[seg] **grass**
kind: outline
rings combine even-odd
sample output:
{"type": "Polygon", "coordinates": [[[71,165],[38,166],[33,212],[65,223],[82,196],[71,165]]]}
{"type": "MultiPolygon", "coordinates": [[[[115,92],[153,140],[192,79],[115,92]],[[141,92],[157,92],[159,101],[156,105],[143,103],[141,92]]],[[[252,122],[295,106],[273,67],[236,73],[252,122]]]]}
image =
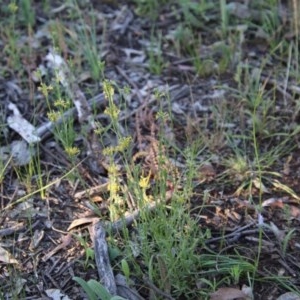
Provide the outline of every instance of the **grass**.
{"type": "MultiPolygon", "coordinates": [[[[11,222],[24,221],[29,227],[25,240],[33,240],[35,215],[19,216],[18,209],[29,200],[48,203],[56,198],[60,206],[49,209],[47,216],[49,222],[59,219],[65,207],[71,217],[70,206],[78,213],[80,206],[70,201],[76,192],[107,182],[107,190],[97,195],[106,211],[90,196],[87,202],[97,209],[99,218],[113,222],[138,209],[141,215],[129,228],[125,227],[116,234],[110,233],[107,240],[110,248],[118,253],[112,260],[114,272],[123,274],[128,284],[147,297],[157,299],[162,297],[151,285],[176,299],[209,299],[210,294],[222,287],[250,286],[254,294],[268,286],[277,286],[280,293],[290,290],[300,295],[300,284],[289,275],[278,276],[279,266],[275,266],[272,274],[265,248],[267,239],[273,243],[272,251],[278,250],[281,257],[287,259],[293,254],[293,244],[297,243],[297,222],[290,221],[292,211],[286,206],[280,217],[270,217],[272,212],[263,207],[264,199],[285,197],[297,203],[299,197],[292,182],[292,176],[283,174],[282,168],[296,170],[287,158],[297,156],[299,127],[297,123],[299,105],[296,92],[291,91],[290,86],[299,84],[298,60],[298,6],[294,0],[292,24],[283,24],[275,1],[252,1],[248,11],[261,9],[267,13],[263,16],[242,18],[231,14],[226,1],[185,1],[134,0],[134,10],[142,19],[162,20],[167,12],[174,12],[170,29],[156,25],[146,32],[148,49],[144,49],[146,74],[150,73],[173,86],[187,82],[190,86],[189,99],[174,104],[170,93],[144,89],[155,101],[137,111],[129,118],[124,117],[134,110],[135,88],[141,81],[130,78],[126,84],[118,77],[110,78],[113,68],[104,61],[108,43],[122,38],[111,33],[108,19],[103,27],[99,26],[98,13],[94,8],[81,8],[75,1],[67,8],[68,14],[58,14],[47,39],[47,47],[20,46],[20,38],[31,39],[39,28],[39,5],[33,1],[23,0],[18,4],[14,2],[1,4],[4,14],[0,31],[2,62],[6,67],[1,75],[5,81],[15,80],[32,99],[24,115],[37,126],[49,119],[54,123],[61,117],[63,122],[53,127],[50,135],[40,144],[62,150],[53,154],[55,158],[64,157],[67,162],[49,158],[39,145],[30,145],[36,150],[27,166],[14,165],[12,156],[0,161],[1,214],[11,222]],[[96,96],[100,88],[106,99],[105,109],[92,107],[96,135],[101,146],[101,169],[87,162],[89,131],[90,124],[80,124],[74,116],[63,117],[75,105],[61,81],[59,69],[45,76],[40,72],[36,84],[26,77],[32,73],[31,64],[36,64],[38,57],[45,57],[48,46],[54,47],[64,57],[76,80],[83,74],[90,74],[79,85],[86,95],[96,96]],[[231,244],[227,244],[227,236],[232,229],[248,224],[247,218],[258,223],[260,216],[265,219],[263,226],[257,226],[252,243],[242,237],[231,244]],[[260,45],[252,36],[254,30],[265,33],[260,45]],[[287,33],[287,26],[293,35],[293,42],[281,39],[287,33]],[[209,165],[215,171],[207,175],[202,167],[209,165]],[[192,90],[196,87],[205,92],[198,94],[192,90]],[[155,210],[145,209],[150,204],[155,204],[155,210]],[[238,204],[247,203],[241,212],[238,204]],[[223,92],[214,97],[213,91],[223,92]],[[174,74],[172,68],[179,65],[174,74]],[[217,237],[219,242],[210,242],[217,237]]],[[[3,261],[4,275],[0,277],[2,298],[7,297],[6,291],[12,291],[11,299],[25,299],[31,283],[29,278],[24,282],[25,267],[22,263],[22,256],[30,261],[31,254],[26,253],[26,241],[9,236],[4,241],[17,243],[15,247],[5,246],[20,264],[16,265],[3,261]],[[22,286],[16,290],[17,282],[22,282],[22,286]]],[[[96,275],[92,245],[81,228],[75,235],[75,248],[84,250],[85,256],[76,271],[74,279],[92,299],[118,299],[108,293],[102,285],[94,279],[96,275]],[[84,275],[88,272],[94,273],[91,277],[84,275]]],[[[5,117],[0,130],[1,146],[8,145],[17,137],[11,130],[6,136],[2,128],[6,128],[5,117]]],[[[38,249],[47,249],[49,242],[57,238],[48,227],[49,240],[38,249]]],[[[41,6],[50,10],[51,2],[45,0],[41,6]]],[[[1,107],[0,115],[6,115],[5,106],[1,107]]],[[[35,274],[42,276],[42,265],[35,274]]],[[[67,225],[74,220],[67,216],[67,225]]]]}

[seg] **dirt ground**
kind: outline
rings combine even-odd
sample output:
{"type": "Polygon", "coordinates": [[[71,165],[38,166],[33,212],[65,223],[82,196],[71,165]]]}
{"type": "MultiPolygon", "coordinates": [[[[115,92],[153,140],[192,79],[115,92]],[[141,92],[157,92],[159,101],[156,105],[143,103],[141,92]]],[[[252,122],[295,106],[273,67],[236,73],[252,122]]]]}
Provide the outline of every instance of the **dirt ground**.
{"type": "MultiPolygon", "coordinates": [[[[1,147],[20,140],[19,134],[7,125],[7,117],[12,114],[8,103],[15,104],[23,117],[40,129],[49,121],[47,102],[39,89],[41,82],[34,79],[34,71],[48,68],[45,57],[54,44],[61,49],[61,57],[67,61],[77,83],[92,108],[96,120],[105,126],[109,120],[102,115],[108,101],[103,95],[102,80],[95,80],[85,55],[84,39],[77,34],[83,23],[95,28],[95,43],[100,50],[99,57],[104,64],[103,77],[116,83],[114,99],[120,110],[120,128],[133,138],[132,154],[137,154],[150,139],[139,140],[139,135],[157,137],[161,131],[179,150],[174,157],[173,149],[167,154],[172,161],[176,161],[180,172],[185,173],[185,159],[182,151],[199,139],[196,160],[199,164],[193,183],[193,193],[188,203],[192,216],[203,230],[210,229],[211,235],[206,242],[207,248],[220,253],[234,254],[236,249],[251,261],[261,252],[257,273],[262,280],[255,284],[254,299],[275,299],[285,292],[300,288],[299,266],[300,230],[299,145],[298,141],[299,105],[299,78],[292,73],[286,82],[287,66],[295,62],[280,47],[291,44],[299,46],[291,30],[290,8],[287,3],[281,3],[287,15],[282,14],[277,32],[270,33],[263,30],[260,16],[249,10],[251,25],[247,25],[242,16],[232,14],[235,19],[223,40],[219,28],[220,16],[213,5],[203,13],[190,9],[186,11],[178,4],[167,4],[161,7],[155,19],[139,13],[134,3],[123,1],[88,1],[80,6],[82,20],[78,18],[76,8],[53,0],[47,10],[39,0],[32,3],[35,20],[31,31],[23,25],[18,26],[19,39],[17,45],[22,49],[19,61],[20,68],[15,68],[11,56],[4,55],[8,39],[3,29],[0,44],[2,48],[0,84],[1,126],[0,131],[1,147]],[[271,107],[257,107],[258,115],[256,141],[261,151],[263,187],[257,182],[258,174],[252,140],[240,138],[253,130],[253,114],[248,113],[256,103],[249,104],[255,87],[264,90],[264,97],[274,99],[271,107]],[[171,113],[173,120],[161,123],[155,117],[161,111],[171,113]],[[247,167],[236,166],[233,157],[246,157],[247,167]],[[286,288],[267,277],[286,277],[286,288]],[[262,221],[270,226],[261,232],[259,225],[262,221]],[[276,48],[272,42],[282,40],[276,48]],[[237,65],[243,66],[239,75],[237,65]],[[200,58],[198,64],[192,54],[200,58]],[[178,31],[180,23],[184,29],[178,31]]],[[[89,155],[88,143],[81,136],[74,140],[81,151],[74,161],[70,160],[50,129],[41,130],[38,154],[42,181],[52,183],[42,195],[34,175],[23,163],[11,164],[0,173],[1,236],[0,291],[5,299],[55,299],[44,292],[54,288],[72,299],[84,299],[83,290],[71,279],[76,276],[86,280],[98,278],[97,270],[85,264],[86,251],[82,241],[74,237],[72,233],[80,234],[87,245],[91,247],[90,234],[87,228],[98,217],[95,208],[108,220],[108,206],[101,190],[108,180],[108,170],[89,155]],[[64,176],[74,165],[78,166],[75,178],[64,176]],[[86,220],[70,230],[73,220],[86,220]],[[95,188],[90,197],[85,191],[95,188]]],[[[142,281],[136,278],[136,287],[142,297],[150,299],[142,281]]],[[[115,136],[107,131],[104,141],[105,147],[116,143],[115,136]]],[[[76,130],[84,126],[73,109],[76,130]]],[[[146,158],[140,157],[135,163],[145,163],[146,158]]],[[[26,154],[22,144],[19,152],[26,154]]],[[[170,182],[168,193],[174,187],[170,182]]],[[[191,299],[182,295],[181,299],[191,299]]],[[[226,299],[222,296],[213,299],[226,299]]]]}

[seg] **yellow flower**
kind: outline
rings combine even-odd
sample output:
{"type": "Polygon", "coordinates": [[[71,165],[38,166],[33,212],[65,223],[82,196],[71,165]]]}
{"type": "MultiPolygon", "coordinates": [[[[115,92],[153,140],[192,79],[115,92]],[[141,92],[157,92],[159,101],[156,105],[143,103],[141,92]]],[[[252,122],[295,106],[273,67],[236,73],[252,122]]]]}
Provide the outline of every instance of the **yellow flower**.
{"type": "Polygon", "coordinates": [[[120,188],[118,184],[115,179],[111,179],[108,184],[108,191],[110,191],[111,195],[114,195],[112,196],[116,195],[120,188]]]}
{"type": "Polygon", "coordinates": [[[114,195],[113,199],[113,203],[118,205],[119,206],[123,204],[124,202],[123,198],[119,195],[114,195]]]}
{"type": "Polygon", "coordinates": [[[95,122],[95,126],[96,128],[94,130],[95,134],[100,135],[105,131],[105,127],[104,129],[100,122],[95,121],[97,122],[95,122]]]}
{"type": "Polygon", "coordinates": [[[63,108],[64,109],[68,108],[69,104],[68,101],[64,100],[60,98],[58,99],[54,102],[54,106],[63,108]]]}
{"type": "Polygon", "coordinates": [[[111,82],[107,80],[106,79],[103,83],[103,92],[106,99],[112,100],[112,98],[114,94],[114,90],[112,82],[111,82]]]}
{"type": "Polygon", "coordinates": [[[165,96],[165,93],[163,91],[159,91],[157,88],[154,92],[154,94],[155,98],[159,99],[165,96]]]}
{"type": "Polygon", "coordinates": [[[149,175],[145,177],[141,176],[139,183],[139,186],[143,189],[145,190],[146,189],[150,187],[150,183],[149,185],[150,180],[151,172],[149,172],[149,175]]]}
{"type": "Polygon", "coordinates": [[[45,83],[41,83],[41,84],[38,88],[39,92],[40,90],[42,94],[46,97],[48,97],[48,91],[54,90],[53,89],[53,88],[50,84],[48,87],[45,83]]]}
{"type": "Polygon", "coordinates": [[[102,128],[96,128],[95,130],[94,128],[94,133],[98,135],[101,135],[104,131],[104,129],[102,128]]]}
{"type": "Polygon", "coordinates": [[[119,143],[119,145],[117,147],[117,151],[120,151],[121,152],[128,148],[132,139],[129,135],[128,137],[124,137],[120,138],[119,143]]]}
{"type": "Polygon", "coordinates": [[[48,112],[47,115],[48,119],[52,122],[56,122],[60,116],[61,114],[59,112],[55,111],[51,110],[53,111],[48,112]]]}
{"type": "Polygon", "coordinates": [[[166,112],[159,111],[156,115],[156,119],[158,120],[159,119],[163,121],[167,121],[169,118],[169,114],[166,112]]]}
{"type": "Polygon", "coordinates": [[[120,111],[116,105],[112,103],[110,106],[105,109],[104,113],[111,117],[111,119],[115,120],[117,119],[120,112],[120,111]]]}
{"type": "Polygon", "coordinates": [[[60,72],[56,72],[55,77],[55,82],[59,84],[60,83],[64,81],[64,79],[61,73],[60,72]]]}
{"type": "Polygon", "coordinates": [[[8,7],[9,11],[13,14],[16,13],[17,9],[18,11],[18,7],[15,2],[13,2],[9,4],[8,7]]]}
{"type": "Polygon", "coordinates": [[[66,147],[65,150],[67,154],[71,157],[75,156],[80,152],[78,148],[76,147],[66,147]]]}
{"type": "Polygon", "coordinates": [[[107,147],[103,149],[103,154],[109,156],[114,154],[115,150],[115,148],[111,146],[107,147]]]}
{"type": "Polygon", "coordinates": [[[127,84],[123,89],[124,96],[125,95],[129,95],[131,90],[129,86],[127,84]]]}
{"type": "Polygon", "coordinates": [[[108,173],[113,177],[116,177],[119,173],[119,167],[115,164],[113,163],[109,165],[107,169],[108,173]]]}

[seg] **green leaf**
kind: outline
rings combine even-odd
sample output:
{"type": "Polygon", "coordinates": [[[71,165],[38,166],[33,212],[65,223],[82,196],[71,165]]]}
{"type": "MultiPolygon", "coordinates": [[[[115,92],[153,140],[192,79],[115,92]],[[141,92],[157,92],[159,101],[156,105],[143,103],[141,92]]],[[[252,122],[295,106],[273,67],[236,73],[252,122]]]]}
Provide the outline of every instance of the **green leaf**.
{"type": "Polygon", "coordinates": [[[130,271],[129,266],[126,260],[124,258],[123,260],[122,258],[121,263],[122,270],[124,274],[128,281],[130,275],[130,271]]]}
{"type": "Polygon", "coordinates": [[[97,281],[93,279],[92,279],[87,282],[88,285],[97,296],[101,298],[101,300],[109,300],[113,297],[112,296],[102,284],[97,281]]]}
{"type": "MultiPolygon", "coordinates": [[[[86,281],[79,277],[73,277],[74,282],[75,281],[83,288],[87,295],[89,300],[98,300],[98,296],[97,295],[86,281]]],[[[109,297],[108,299],[110,299],[109,297]]]]}

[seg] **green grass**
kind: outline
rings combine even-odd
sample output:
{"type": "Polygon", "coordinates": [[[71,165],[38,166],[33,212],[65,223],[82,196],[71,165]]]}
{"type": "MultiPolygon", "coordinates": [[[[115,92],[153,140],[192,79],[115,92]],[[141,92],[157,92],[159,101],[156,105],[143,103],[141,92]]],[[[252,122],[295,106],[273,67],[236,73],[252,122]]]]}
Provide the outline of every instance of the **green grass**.
{"type": "MultiPolygon", "coordinates": [[[[123,274],[129,284],[156,300],[161,297],[147,286],[147,282],[176,299],[209,299],[209,295],[222,287],[250,286],[255,293],[258,286],[278,285],[280,291],[293,291],[300,294],[300,286],[289,281],[290,276],[277,276],[276,270],[266,272],[264,239],[276,236],[275,228],[268,219],[263,227],[257,227],[256,240],[249,251],[249,242],[242,240],[232,245],[226,245],[227,224],[216,223],[224,217],[226,210],[232,214],[229,200],[238,199],[249,203],[255,212],[236,213],[244,221],[248,216],[257,221],[259,214],[263,213],[263,201],[268,198],[287,196],[297,201],[299,197],[281,173],[287,160],[297,150],[299,129],[297,121],[300,106],[296,93],[291,92],[290,86],[299,83],[299,55],[298,51],[299,25],[297,20],[299,7],[294,2],[293,17],[288,29],[282,24],[275,1],[252,1],[250,9],[256,11],[263,10],[266,14],[254,17],[241,18],[231,15],[226,1],[182,1],[134,0],[134,11],[144,19],[156,22],[143,38],[147,40],[149,48],[144,50],[146,71],[165,82],[176,78],[176,84],[186,82],[192,87],[202,90],[203,99],[192,96],[187,110],[178,115],[172,111],[172,100],[168,91],[146,91],[157,100],[126,121],[120,120],[129,112],[127,96],[136,91],[126,86],[133,83],[109,77],[113,68],[105,65],[103,58],[107,41],[120,38],[112,35],[106,22],[99,33],[97,12],[93,7],[83,8],[73,0],[66,14],[58,14],[49,30],[48,45],[30,48],[30,43],[22,45],[18,42],[22,38],[30,39],[38,28],[37,11],[30,8],[38,5],[33,1],[23,0],[19,3],[0,4],[4,14],[0,30],[2,62],[5,67],[1,75],[6,80],[15,79],[31,100],[26,117],[38,126],[41,121],[49,120],[55,123],[59,117],[63,121],[53,127],[49,139],[62,150],[67,162],[64,166],[46,162],[41,146],[31,145],[35,152],[27,166],[13,165],[13,159],[0,160],[0,187],[1,193],[15,185],[26,194],[1,197],[1,213],[5,216],[30,198],[48,202],[55,192],[55,186],[61,186],[69,198],[77,191],[99,184],[104,177],[108,183],[107,190],[100,195],[103,203],[107,203],[107,212],[103,214],[90,197],[91,205],[97,207],[100,218],[113,222],[138,209],[141,214],[129,229],[125,227],[116,234],[109,232],[108,241],[110,249],[118,249],[118,255],[112,260],[114,272],[123,274]],[[90,169],[91,165],[86,164],[88,124],[79,124],[73,116],[63,117],[74,105],[61,81],[59,70],[45,76],[39,75],[40,82],[33,83],[30,78],[32,64],[45,55],[50,44],[63,57],[85,95],[96,96],[100,91],[105,94],[106,104],[104,111],[92,106],[97,136],[103,148],[99,154],[104,171],[100,174],[90,169]],[[167,12],[174,12],[170,29],[157,26],[167,12]],[[251,36],[256,29],[264,33],[262,44],[251,45],[251,36]],[[215,169],[215,175],[210,179],[201,173],[201,167],[209,164],[215,169]],[[201,100],[208,109],[194,115],[192,105],[201,100]],[[172,60],[190,71],[172,74],[172,60]],[[224,92],[223,96],[212,98],[203,96],[211,95],[214,90],[224,92]],[[289,31],[295,35],[292,43],[283,38],[289,31]],[[217,243],[208,243],[213,237],[221,237],[217,243]],[[37,110],[41,115],[27,115],[37,110]],[[150,204],[155,205],[155,209],[146,209],[150,204]],[[85,75],[86,80],[79,80],[81,74],[85,75]]],[[[105,299],[117,299],[108,293],[102,285],[89,278],[80,278],[81,274],[75,274],[75,280],[93,300],[102,295],[105,299]]],[[[77,247],[86,253],[80,267],[85,271],[94,272],[94,254],[86,235],[76,234],[77,247]]],[[[276,245],[282,257],[288,257],[297,229],[292,222],[285,221],[281,224],[286,235],[276,245]]],[[[1,280],[12,292],[24,275],[16,265],[4,265],[6,275],[1,280]]],[[[4,120],[0,127],[1,146],[9,145],[16,136],[10,133],[4,139],[1,128],[7,127],[4,120]]],[[[11,295],[11,299],[25,299],[27,291],[25,287],[11,295]]],[[[28,216],[23,219],[31,229],[34,217],[28,216]]],[[[51,1],[43,1],[43,7],[49,10],[51,1]]],[[[26,238],[33,239],[33,230],[28,230],[26,238]]],[[[20,253],[15,252],[16,258],[21,260],[20,253]]]]}

